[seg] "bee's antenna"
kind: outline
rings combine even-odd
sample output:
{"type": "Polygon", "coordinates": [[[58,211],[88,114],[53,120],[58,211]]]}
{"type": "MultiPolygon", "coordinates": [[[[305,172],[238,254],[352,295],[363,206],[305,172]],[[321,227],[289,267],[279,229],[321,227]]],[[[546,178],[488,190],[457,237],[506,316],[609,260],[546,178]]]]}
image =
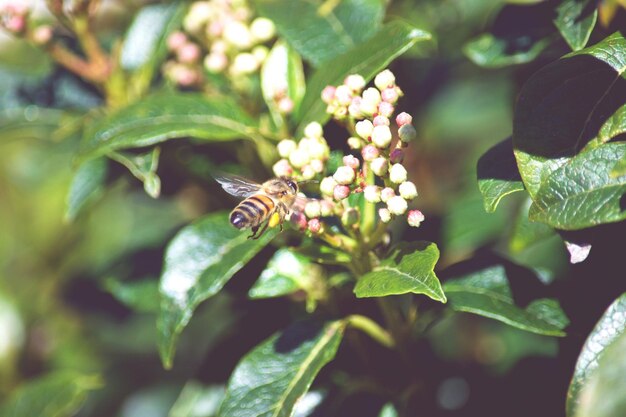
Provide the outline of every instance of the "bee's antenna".
{"type": "Polygon", "coordinates": [[[303,181],[299,181],[298,183],[299,185],[314,184],[318,184],[321,182],[318,180],[305,180],[303,181]]]}

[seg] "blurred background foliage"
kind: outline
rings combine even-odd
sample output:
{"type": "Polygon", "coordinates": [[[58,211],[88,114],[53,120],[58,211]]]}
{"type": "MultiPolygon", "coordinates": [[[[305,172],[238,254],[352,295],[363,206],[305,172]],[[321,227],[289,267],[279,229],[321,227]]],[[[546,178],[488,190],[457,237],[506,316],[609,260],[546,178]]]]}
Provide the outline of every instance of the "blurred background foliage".
{"type": "MultiPolygon", "coordinates": [[[[69,72],[52,64],[42,51],[0,33],[0,265],[0,398],[5,398],[22,383],[45,375],[51,380],[38,382],[65,387],[65,406],[72,411],[71,389],[90,393],[76,416],[171,417],[214,415],[225,382],[238,359],[260,341],[289,322],[288,316],[302,313],[285,299],[246,301],[247,291],[272,255],[269,248],[237,274],[224,293],[203,304],[182,337],[173,370],[163,371],[156,348],[155,313],[158,303],[156,280],[160,273],[165,245],[180,226],[209,211],[231,207],[207,174],[214,163],[240,163],[246,154],[240,143],[202,144],[187,140],[164,143],[158,170],[163,189],[159,199],[150,198],[120,164],[111,165],[104,188],[91,198],[86,209],[72,223],[65,220],[66,200],[72,177],[82,121],[103,103],[99,92],[69,72]],[[145,297],[147,287],[154,290],[154,298],[145,297]]],[[[623,231],[621,225],[606,230],[606,240],[595,247],[586,263],[572,266],[559,237],[527,221],[528,200],[516,195],[502,203],[494,214],[486,213],[476,183],[476,160],[489,148],[511,134],[514,100],[522,84],[535,70],[570,51],[564,40],[552,36],[540,55],[523,65],[478,66],[467,57],[468,42],[496,27],[516,35],[514,25],[506,26],[507,15],[520,16],[529,8],[545,6],[543,1],[447,0],[398,0],[390,2],[387,15],[401,18],[436,35],[436,50],[412,49],[391,65],[406,94],[401,105],[415,116],[419,140],[410,146],[406,165],[420,192],[420,207],[428,219],[419,230],[405,232],[408,239],[418,236],[438,243],[442,256],[438,268],[484,253],[494,253],[536,270],[549,285],[549,291],[560,299],[572,323],[566,338],[558,339],[526,333],[474,315],[454,314],[434,325],[423,344],[417,367],[429,383],[419,388],[430,394],[431,402],[419,405],[427,416],[562,415],[565,394],[577,355],[588,332],[615,295],[624,289],[622,262],[617,261],[620,250],[609,242],[623,231]]],[[[333,398],[334,415],[357,408],[361,416],[377,415],[383,398],[354,385],[358,362],[341,351],[331,369],[325,369],[316,382],[321,388],[331,378],[346,390],[342,393],[314,389],[306,397],[313,407],[324,397],[333,398]]],[[[105,1],[98,23],[100,35],[111,44],[124,32],[135,12],[148,2],[105,1]]],[[[626,22],[622,9],[593,33],[592,43],[626,22]]],[[[379,373],[393,380],[394,362],[374,364],[379,373]]],[[[51,19],[38,3],[38,19],[51,19]]],[[[328,134],[331,146],[339,147],[341,139],[328,134]]],[[[331,415],[320,408],[315,415],[331,415]]]]}

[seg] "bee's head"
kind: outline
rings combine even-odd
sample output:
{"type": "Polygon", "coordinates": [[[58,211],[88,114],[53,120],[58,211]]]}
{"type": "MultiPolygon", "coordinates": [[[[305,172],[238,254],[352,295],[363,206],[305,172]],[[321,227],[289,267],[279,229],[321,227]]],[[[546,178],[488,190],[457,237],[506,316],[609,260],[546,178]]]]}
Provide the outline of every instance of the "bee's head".
{"type": "Polygon", "coordinates": [[[287,185],[292,191],[294,195],[298,193],[299,189],[297,182],[287,177],[285,177],[284,180],[287,185]]]}

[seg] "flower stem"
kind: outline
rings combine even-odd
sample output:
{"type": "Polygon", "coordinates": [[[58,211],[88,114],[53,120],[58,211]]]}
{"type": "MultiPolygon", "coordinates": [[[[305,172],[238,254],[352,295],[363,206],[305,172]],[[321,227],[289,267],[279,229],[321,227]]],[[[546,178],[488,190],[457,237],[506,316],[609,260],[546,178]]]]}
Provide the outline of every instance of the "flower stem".
{"type": "Polygon", "coordinates": [[[354,314],[345,318],[348,325],[358,329],[369,335],[373,339],[385,347],[392,348],[395,346],[395,342],[391,335],[388,332],[375,322],[366,316],[354,314]]]}
{"type": "MultiPolygon", "coordinates": [[[[365,201],[362,226],[363,230],[363,234],[368,237],[370,236],[374,229],[376,220],[376,203],[365,201]]],[[[374,185],[375,181],[374,174],[372,170],[369,162],[368,161],[364,167],[365,173],[365,179],[366,185],[374,185]]]]}

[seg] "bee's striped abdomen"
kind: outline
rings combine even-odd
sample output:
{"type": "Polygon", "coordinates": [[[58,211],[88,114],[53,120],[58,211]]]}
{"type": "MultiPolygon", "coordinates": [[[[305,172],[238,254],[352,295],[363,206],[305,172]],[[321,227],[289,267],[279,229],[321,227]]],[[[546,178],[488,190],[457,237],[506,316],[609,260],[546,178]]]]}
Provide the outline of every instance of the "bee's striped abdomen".
{"type": "Polygon", "coordinates": [[[265,220],[273,210],[275,206],[274,201],[270,198],[261,194],[256,194],[244,200],[231,212],[230,221],[234,226],[240,229],[244,228],[257,226],[265,220]]]}

